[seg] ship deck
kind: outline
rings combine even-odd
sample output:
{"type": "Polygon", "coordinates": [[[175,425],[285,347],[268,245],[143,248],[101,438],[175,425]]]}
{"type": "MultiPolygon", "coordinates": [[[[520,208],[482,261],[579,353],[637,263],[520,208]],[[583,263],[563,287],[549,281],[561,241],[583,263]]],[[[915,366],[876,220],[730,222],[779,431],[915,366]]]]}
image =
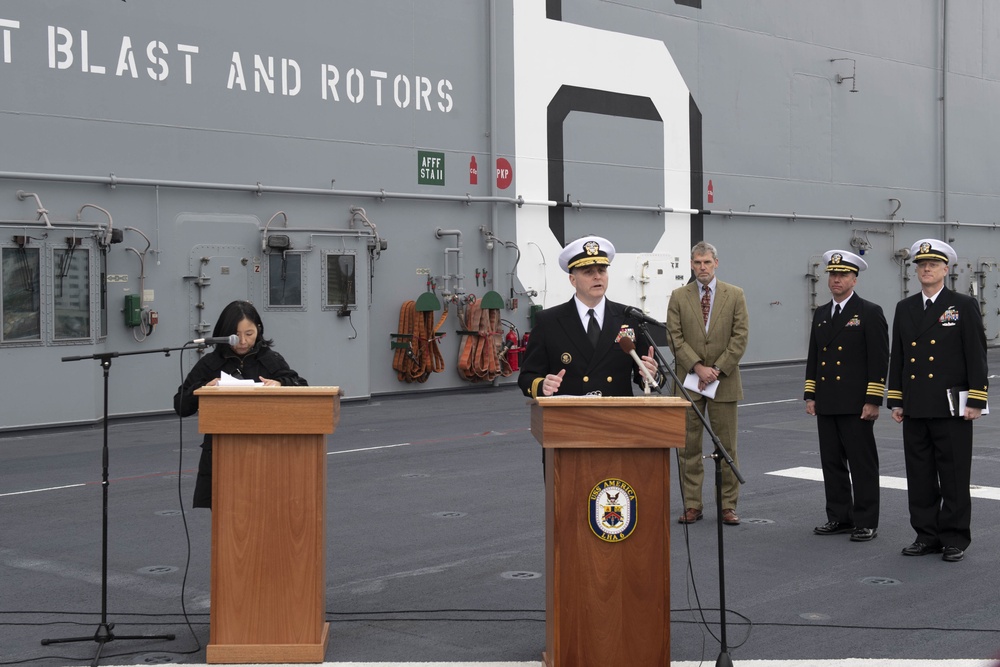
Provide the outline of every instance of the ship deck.
{"type": "MultiPolygon", "coordinates": [[[[529,402],[510,385],[444,393],[402,394],[344,403],[336,432],[328,439],[327,576],[328,664],[405,665],[424,663],[540,665],[545,642],[544,501],[540,448],[529,431],[529,402]]],[[[816,537],[811,528],[826,522],[815,425],[801,401],[803,365],[746,368],[739,414],[739,454],[745,481],[738,510],[743,523],[723,529],[727,643],[733,662],[759,665],[990,665],[1000,650],[1000,606],[996,568],[1000,544],[1000,415],[986,416],[976,424],[973,481],[973,541],[962,563],[945,563],[937,556],[906,558],[899,551],[915,539],[908,521],[901,428],[883,411],[876,425],[883,488],[880,533],[871,543],[852,543],[846,535],[816,537]]],[[[42,638],[91,635],[101,620],[101,426],[4,433],[0,445],[0,664],[67,665],[89,663],[97,649],[94,642],[41,646],[42,638]]],[[[109,428],[109,533],[107,615],[117,635],[175,633],[174,641],[114,640],[105,646],[100,664],[205,663],[209,637],[210,511],[189,509],[200,439],[195,418],[162,417],[111,421],[109,428]]],[[[673,665],[714,664],[719,654],[719,548],[712,475],[706,475],[706,518],[687,528],[671,521],[671,652],[673,665]]],[[[675,479],[670,512],[681,511],[675,479]]],[[[1000,367],[1000,351],[990,350],[991,369],[1000,367]]]]}

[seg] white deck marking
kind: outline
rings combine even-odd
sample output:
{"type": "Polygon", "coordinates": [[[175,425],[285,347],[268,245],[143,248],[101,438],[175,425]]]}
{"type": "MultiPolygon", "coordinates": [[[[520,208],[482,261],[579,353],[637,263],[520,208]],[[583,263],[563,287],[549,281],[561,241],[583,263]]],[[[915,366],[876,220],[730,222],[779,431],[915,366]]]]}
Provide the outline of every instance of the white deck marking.
{"type": "MultiPolygon", "coordinates": [[[[766,473],[766,474],[815,481],[823,481],[822,470],[818,468],[804,467],[796,467],[766,473]]],[[[971,497],[1000,500],[1000,488],[973,485],[970,490],[971,497]]],[[[890,489],[907,490],[906,479],[901,477],[892,477],[882,475],[880,479],[880,487],[890,489]]]]}
{"type": "Polygon", "coordinates": [[[754,403],[743,403],[738,405],[739,408],[748,407],[752,407],[766,405],[780,404],[785,403],[800,402],[803,400],[795,397],[790,399],[783,399],[771,401],[758,402],[754,403]]]}
{"type": "Polygon", "coordinates": [[[400,447],[413,445],[413,443],[405,442],[403,443],[370,447],[345,450],[333,451],[327,452],[327,455],[334,455],[370,451],[400,447]]]}
{"type": "Polygon", "coordinates": [[[12,496],[46,491],[50,491],[83,486],[87,484],[79,483],[77,484],[73,484],[61,486],[35,489],[20,491],[16,492],[0,493],[0,497],[12,496]]]}

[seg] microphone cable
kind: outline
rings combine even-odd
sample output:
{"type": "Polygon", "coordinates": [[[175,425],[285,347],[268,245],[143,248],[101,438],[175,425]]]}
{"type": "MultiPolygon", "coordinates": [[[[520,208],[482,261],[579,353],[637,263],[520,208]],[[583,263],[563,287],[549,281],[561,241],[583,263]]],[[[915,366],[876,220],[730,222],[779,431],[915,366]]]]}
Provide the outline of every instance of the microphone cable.
{"type": "MultiPolygon", "coordinates": [[[[194,630],[186,608],[186,585],[189,573],[192,549],[189,525],[187,520],[182,491],[183,456],[184,448],[183,425],[183,417],[178,411],[178,445],[177,497],[183,525],[186,547],[186,555],[181,587],[181,611],[188,629],[196,644],[196,649],[181,653],[186,654],[200,652],[203,648],[194,630]]],[[[185,346],[179,351],[180,387],[183,388],[185,375],[183,362],[185,346]]]]}
{"type": "MultiPolygon", "coordinates": [[[[705,642],[705,632],[722,647],[722,641],[721,636],[717,636],[711,627],[711,623],[705,616],[705,612],[714,610],[719,608],[705,608],[701,602],[694,570],[689,531],[689,524],[683,523],[683,530],[685,549],[687,556],[686,594],[689,604],[689,609],[676,611],[691,611],[695,617],[693,622],[698,624],[703,629],[702,636],[702,656],[707,649],[705,642]],[[694,596],[694,605],[690,604],[692,592],[694,596]]],[[[678,471],[677,480],[682,502],[682,510],[686,512],[687,504],[681,479],[683,473],[684,463],[681,458],[680,448],[675,448],[675,457],[678,471]]],[[[745,637],[738,643],[726,646],[727,650],[737,649],[749,640],[753,627],[753,622],[747,617],[733,610],[733,614],[742,619],[748,624],[745,637]]],[[[673,357],[672,361],[676,367],[676,345],[669,326],[665,326],[669,345],[668,346],[673,357]]],[[[719,622],[720,626],[726,621],[723,615],[729,613],[730,609],[721,609],[719,622]]],[[[677,378],[674,384],[680,384],[683,392],[683,383],[677,378]]],[[[695,409],[693,403],[689,409],[695,409]]],[[[702,439],[704,436],[704,429],[702,428],[702,439]]],[[[685,421],[689,418],[686,413],[685,421]]],[[[725,556],[724,551],[721,556],[725,556]]]]}
{"type": "MultiPolygon", "coordinates": [[[[177,490],[179,506],[183,523],[186,543],[186,557],[181,589],[181,612],[188,629],[196,644],[196,649],[184,651],[164,650],[161,653],[181,655],[190,655],[200,652],[203,648],[194,630],[186,608],[185,596],[186,586],[190,565],[192,549],[189,528],[184,507],[182,491],[183,451],[183,418],[178,414],[179,432],[179,452],[177,478],[177,490]]],[[[0,666],[24,664],[44,660],[56,660],[77,661],[89,659],[70,656],[48,655],[10,661],[0,661],[0,666]]],[[[149,652],[148,648],[134,651],[128,651],[120,653],[101,653],[100,658],[114,658],[149,652]]],[[[91,612],[43,612],[23,611],[21,612],[0,612],[0,614],[11,613],[67,613],[90,616],[91,612]]],[[[184,378],[183,356],[184,348],[179,352],[180,362],[181,386],[184,378]]],[[[53,625],[66,622],[62,621],[53,621],[42,623],[31,623],[27,625],[53,625]]],[[[153,616],[156,614],[126,613],[123,615],[146,616],[153,616]]],[[[92,625],[84,622],[71,622],[78,625],[92,625]]]]}

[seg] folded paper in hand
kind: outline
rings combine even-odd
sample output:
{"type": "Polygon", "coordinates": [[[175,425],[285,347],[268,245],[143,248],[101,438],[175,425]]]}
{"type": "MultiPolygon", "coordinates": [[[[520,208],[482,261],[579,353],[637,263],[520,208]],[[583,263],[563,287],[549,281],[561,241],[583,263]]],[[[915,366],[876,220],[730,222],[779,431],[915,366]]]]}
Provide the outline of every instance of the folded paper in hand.
{"type": "Polygon", "coordinates": [[[251,380],[253,379],[247,379],[237,378],[223,371],[220,376],[218,386],[263,386],[262,382],[251,380]]]}
{"type": "Polygon", "coordinates": [[[689,373],[684,380],[683,386],[690,391],[701,394],[710,399],[714,399],[719,385],[719,380],[712,382],[703,389],[699,389],[699,376],[695,373],[689,373]]]}
{"type": "MultiPolygon", "coordinates": [[[[950,411],[953,416],[960,417],[964,417],[969,391],[954,387],[946,391],[950,411]]],[[[989,408],[988,404],[983,408],[981,414],[984,415],[989,415],[989,408]]]]}

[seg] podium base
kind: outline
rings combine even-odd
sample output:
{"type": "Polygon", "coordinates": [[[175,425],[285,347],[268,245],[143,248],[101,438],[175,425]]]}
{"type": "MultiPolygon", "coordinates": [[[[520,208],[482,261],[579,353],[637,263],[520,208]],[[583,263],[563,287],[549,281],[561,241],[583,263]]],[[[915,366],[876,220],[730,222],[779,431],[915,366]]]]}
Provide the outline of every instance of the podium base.
{"type": "MultiPolygon", "coordinates": [[[[557,667],[553,661],[548,656],[547,652],[543,651],[542,654],[542,659],[543,667],[557,667]]],[[[664,667],[669,667],[669,659],[664,663],[664,667]]],[[[732,663],[730,662],[728,667],[732,667],[732,663]]],[[[718,663],[716,667],[720,667],[718,663]]]]}
{"type": "Polygon", "coordinates": [[[209,644],[206,651],[206,663],[213,664],[313,663],[324,663],[329,636],[329,623],[324,623],[321,640],[319,644],[253,644],[235,645],[209,644]]]}

